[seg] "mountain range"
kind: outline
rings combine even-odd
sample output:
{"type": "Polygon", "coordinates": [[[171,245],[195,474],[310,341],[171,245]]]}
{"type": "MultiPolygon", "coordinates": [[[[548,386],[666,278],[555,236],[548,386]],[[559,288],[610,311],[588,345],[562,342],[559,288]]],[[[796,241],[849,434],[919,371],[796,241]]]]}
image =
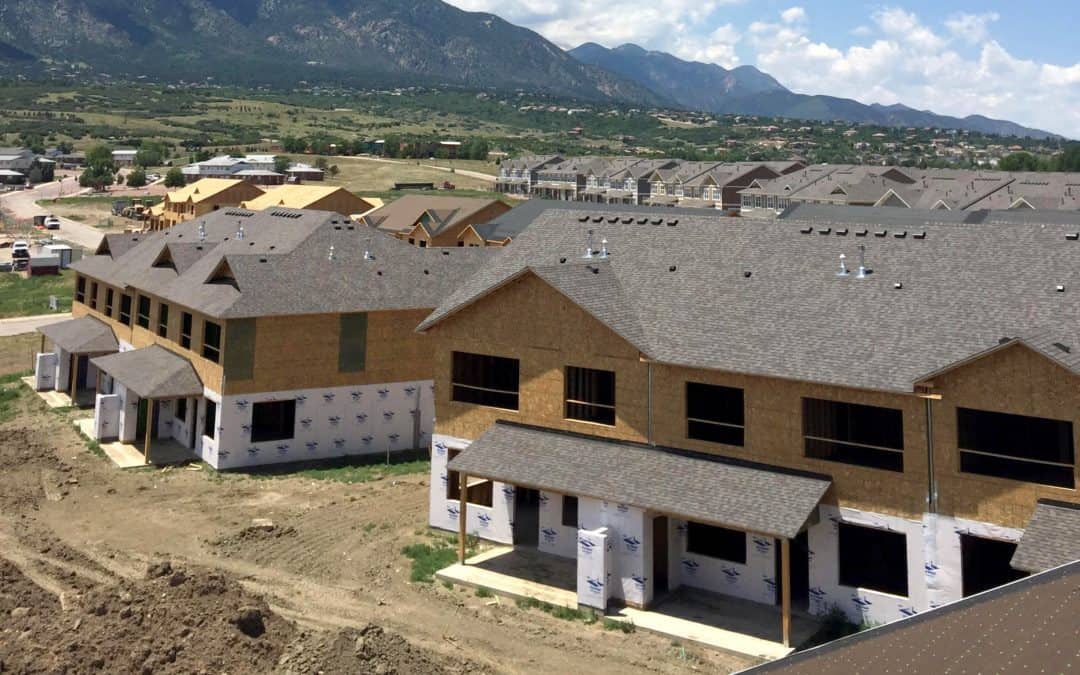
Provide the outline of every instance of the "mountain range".
{"type": "Polygon", "coordinates": [[[245,85],[293,86],[302,82],[360,87],[420,84],[445,84],[467,87],[509,89],[644,106],[672,106],[713,113],[735,113],[814,120],[840,120],[898,126],[927,126],[1036,137],[1053,136],[1046,132],[979,116],[949,117],[901,106],[866,105],[850,99],[793,93],[769,75],[747,65],[728,70],[717,65],[685,61],[665,53],[628,45],[610,49],[589,42],[567,52],[538,34],[488,13],[466,12],[436,0],[5,0],[0,3],[0,72],[42,72],[58,63],[79,64],[99,72],[172,81],[200,81],[212,76],[218,82],[245,85]]]}

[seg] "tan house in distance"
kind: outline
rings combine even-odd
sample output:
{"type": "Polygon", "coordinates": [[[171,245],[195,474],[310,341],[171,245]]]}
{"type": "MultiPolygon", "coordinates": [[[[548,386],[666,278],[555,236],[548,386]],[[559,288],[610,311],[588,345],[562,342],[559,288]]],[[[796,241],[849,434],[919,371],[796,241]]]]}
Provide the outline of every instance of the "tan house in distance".
{"type": "Polygon", "coordinates": [[[499,200],[441,196],[407,195],[382,207],[361,219],[364,224],[376,228],[419,247],[463,247],[502,246],[509,242],[509,237],[490,238],[484,235],[482,225],[510,210],[511,206],[499,200]]]}
{"type": "Polygon", "coordinates": [[[200,217],[224,207],[235,207],[247,200],[252,200],[263,194],[263,189],[239,179],[203,178],[167,194],[163,202],[152,210],[149,222],[149,230],[162,230],[170,228],[181,222],[200,217]]]}
{"type": "Polygon", "coordinates": [[[342,187],[328,186],[285,185],[272,189],[242,203],[241,208],[258,211],[271,207],[304,209],[335,212],[347,216],[367,213],[374,208],[373,204],[355,195],[342,187]]]}

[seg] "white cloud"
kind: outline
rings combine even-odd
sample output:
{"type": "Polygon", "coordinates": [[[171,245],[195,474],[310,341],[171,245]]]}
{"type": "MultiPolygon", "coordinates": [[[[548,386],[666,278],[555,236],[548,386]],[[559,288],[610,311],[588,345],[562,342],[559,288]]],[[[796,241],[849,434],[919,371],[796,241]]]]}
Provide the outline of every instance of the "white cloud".
{"type": "Polygon", "coordinates": [[[990,39],[989,27],[990,23],[998,21],[1000,17],[995,11],[981,14],[958,13],[953,15],[945,21],[945,26],[953,36],[970,44],[982,44],[990,39]]]}
{"type": "Polygon", "coordinates": [[[799,6],[794,6],[782,11],[780,14],[781,21],[786,24],[797,24],[805,22],[807,18],[805,9],[799,6]]]}

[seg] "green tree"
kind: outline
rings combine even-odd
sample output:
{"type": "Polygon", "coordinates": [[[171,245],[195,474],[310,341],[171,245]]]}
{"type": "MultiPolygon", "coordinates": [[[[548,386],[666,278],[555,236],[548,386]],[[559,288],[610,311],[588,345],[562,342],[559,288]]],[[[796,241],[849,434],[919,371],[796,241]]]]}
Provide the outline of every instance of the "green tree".
{"type": "Polygon", "coordinates": [[[166,158],[167,150],[164,144],[159,141],[144,141],[140,146],[135,156],[134,162],[137,166],[146,167],[161,166],[166,158]]]}
{"type": "Polygon", "coordinates": [[[1055,159],[1054,166],[1054,170],[1068,172],[1076,172],[1080,171],[1080,143],[1068,143],[1061,154],[1055,159]]]}
{"type": "Polygon", "coordinates": [[[282,138],[282,147],[285,152],[290,153],[302,153],[306,151],[308,143],[306,139],[302,137],[287,136],[282,138]]]}
{"type": "Polygon", "coordinates": [[[165,174],[164,183],[165,187],[170,188],[174,188],[183,187],[186,183],[185,177],[179,167],[173,167],[165,174]]]}
{"type": "Polygon", "coordinates": [[[336,177],[340,171],[338,165],[334,164],[328,167],[328,171],[331,177],[336,177]]]}
{"type": "Polygon", "coordinates": [[[28,177],[28,182],[32,184],[37,184],[42,182],[43,178],[42,170],[36,166],[30,170],[28,177]]]}
{"type": "Polygon", "coordinates": [[[328,160],[324,157],[320,157],[315,160],[314,165],[315,167],[324,171],[328,170],[328,160]]]}
{"type": "Polygon", "coordinates": [[[114,173],[116,168],[113,159],[111,150],[108,146],[102,145],[97,145],[87,150],[85,163],[88,168],[108,169],[110,173],[114,173]]]}
{"type": "Polygon", "coordinates": [[[68,154],[72,152],[74,147],[70,142],[62,141],[57,144],[57,148],[60,152],[64,154],[68,154]]]}
{"type": "Polygon", "coordinates": [[[1035,171],[1039,170],[1039,161],[1035,156],[1027,152],[1016,152],[1003,157],[999,162],[998,169],[1004,171],[1035,171]]]}
{"type": "Polygon", "coordinates": [[[141,166],[137,166],[127,175],[127,186],[134,188],[144,187],[147,183],[146,171],[141,166]]]}
{"type": "Polygon", "coordinates": [[[278,173],[285,173],[291,164],[291,160],[288,156],[278,155],[274,157],[274,171],[278,173]]]}
{"type": "Polygon", "coordinates": [[[88,166],[80,176],[79,183],[81,187],[88,187],[98,191],[104,190],[104,188],[114,183],[115,179],[115,171],[109,166],[99,164],[88,166]]]}

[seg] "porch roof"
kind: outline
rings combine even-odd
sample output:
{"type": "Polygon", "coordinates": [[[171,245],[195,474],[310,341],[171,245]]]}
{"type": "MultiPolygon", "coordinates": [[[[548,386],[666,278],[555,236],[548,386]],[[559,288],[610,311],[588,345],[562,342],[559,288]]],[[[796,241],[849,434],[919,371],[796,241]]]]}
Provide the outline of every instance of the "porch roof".
{"type": "Polygon", "coordinates": [[[186,359],[159,345],[99,357],[91,360],[94,365],[118,381],[141,398],[169,399],[203,395],[203,386],[191,363],[186,359]]]}
{"type": "Polygon", "coordinates": [[[589,497],[656,511],[690,520],[787,539],[796,537],[831,484],[830,477],[704,454],[550,430],[506,422],[497,422],[449,463],[449,469],[473,476],[571,495],[589,497]]]}
{"type": "Polygon", "coordinates": [[[118,341],[112,329],[105,323],[89,315],[78,318],[47,325],[39,328],[39,332],[46,336],[56,345],[65,351],[77,354],[84,354],[116,352],[118,348],[118,341]]]}
{"type": "Polygon", "coordinates": [[[1011,560],[1011,566],[1019,570],[1033,573],[1043,571],[1075,561],[1080,560],[1080,504],[1066,503],[1040,499],[1011,560]]]}

